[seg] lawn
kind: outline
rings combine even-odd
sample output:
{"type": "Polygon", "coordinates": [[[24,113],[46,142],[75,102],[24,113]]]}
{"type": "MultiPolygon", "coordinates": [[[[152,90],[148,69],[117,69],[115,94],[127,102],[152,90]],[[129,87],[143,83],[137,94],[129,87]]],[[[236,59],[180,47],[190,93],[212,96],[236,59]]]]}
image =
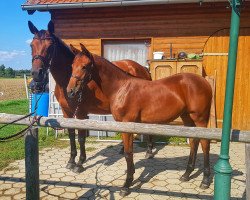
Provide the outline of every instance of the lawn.
{"type": "MultiPolygon", "coordinates": [[[[24,157],[24,138],[22,138],[17,140],[8,142],[4,142],[0,143],[0,170],[1,170],[6,167],[10,163],[18,159],[23,159],[24,157]]],[[[27,114],[28,112],[28,100],[25,100],[21,99],[23,100],[1,101],[0,102],[0,113],[19,114],[27,114]]],[[[46,135],[46,128],[40,128],[39,131],[39,148],[49,147],[53,146],[54,147],[62,148],[68,146],[68,142],[64,141],[56,140],[52,131],[49,132],[49,136],[46,135]]],[[[26,127],[27,126],[17,125],[10,125],[2,129],[0,129],[0,137],[2,137],[13,134],[17,132],[26,127]]]]}

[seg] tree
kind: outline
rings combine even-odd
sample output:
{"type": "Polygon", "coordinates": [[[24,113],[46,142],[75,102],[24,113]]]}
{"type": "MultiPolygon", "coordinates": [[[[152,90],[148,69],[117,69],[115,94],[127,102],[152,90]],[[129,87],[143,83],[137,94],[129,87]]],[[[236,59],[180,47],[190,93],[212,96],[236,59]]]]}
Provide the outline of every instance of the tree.
{"type": "Polygon", "coordinates": [[[2,65],[0,65],[0,77],[4,77],[5,75],[5,67],[2,63],[2,65]]]}
{"type": "Polygon", "coordinates": [[[16,77],[15,76],[15,71],[11,68],[9,67],[5,69],[5,77],[12,78],[16,77]]]}

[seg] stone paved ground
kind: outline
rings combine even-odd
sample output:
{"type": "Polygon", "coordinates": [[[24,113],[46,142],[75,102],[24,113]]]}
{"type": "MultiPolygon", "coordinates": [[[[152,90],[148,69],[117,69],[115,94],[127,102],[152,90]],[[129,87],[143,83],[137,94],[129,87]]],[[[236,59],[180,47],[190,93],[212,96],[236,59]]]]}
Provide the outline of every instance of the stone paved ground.
{"type": "MultiPolygon", "coordinates": [[[[93,151],[88,151],[88,161],[84,164],[85,170],[82,174],[76,174],[65,168],[67,162],[69,157],[69,148],[65,149],[47,149],[40,151],[40,196],[42,200],[67,199],[122,199],[119,195],[119,191],[124,181],[126,166],[125,160],[118,152],[121,146],[113,143],[88,143],[87,148],[93,151]]],[[[155,158],[148,160],[144,159],[145,149],[136,144],[134,158],[136,170],[134,183],[131,189],[132,191],[130,195],[124,199],[152,200],[179,199],[213,199],[213,190],[214,184],[212,183],[209,189],[205,190],[200,189],[199,185],[202,179],[201,171],[202,167],[203,159],[201,150],[199,149],[196,168],[192,176],[192,180],[184,183],[180,182],[179,178],[183,173],[185,169],[189,153],[189,147],[185,146],[173,146],[157,145],[155,158]]],[[[13,163],[6,169],[0,172],[0,200],[15,199],[19,200],[25,198],[24,160],[20,160],[13,163]]],[[[240,199],[245,199],[245,149],[244,144],[232,143],[230,151],[231,160],[230,161],[233,168],[232,187],[231,195],[233,200],[240,199]]],[[[211,145],[211,161],[213,166],[218,157],[220,143],[211,145]]]]}

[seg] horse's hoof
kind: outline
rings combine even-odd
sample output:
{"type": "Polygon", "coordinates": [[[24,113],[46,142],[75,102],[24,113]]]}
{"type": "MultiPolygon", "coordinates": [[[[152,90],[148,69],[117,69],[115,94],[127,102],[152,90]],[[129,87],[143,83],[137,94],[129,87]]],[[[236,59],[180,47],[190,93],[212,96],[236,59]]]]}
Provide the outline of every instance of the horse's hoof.
{"type": "Polygon", "coordinates": [[[76,163],[72,163],[68,162],[66,166],[67,169],[73,169],[76,165],[76,163]]]}
{"type": "Polygon", "coordinates": [[[190,180],[190,178],[186,176],[181,176],[179,180],[182,182],[186,182],[190,180]]]}
{"type": "Polygon", "coordinates": [[[75,173],[79,173],[78,174],[83,172],[84,170],[83,166],[79,165],[77,165],[71,170],[75,173]]]}
{"type": "Polygon", "coordinates": [[[209,184],[205,183],[201,183],[200,186],[200,188],[204,190],[209,188],[209,184]]]}
{"type": "Polygon", "coordinates": [[[150,159],[154,157],[153,153],[150,153],[146,152],[145,159],[150,159]]]}
{"type": "Polygon", "coordinates": [[[124,197],[130,194],[130,192],[129,188],[122,188],[119,194],[120,194],[121,197],[124,197]]]}
{"type": "Polygon", "coordinates": [[[209,188],[210,184],[208,178],[207,180],[203,180],[200,185],[200,188],[204,190],[209,188]]]}

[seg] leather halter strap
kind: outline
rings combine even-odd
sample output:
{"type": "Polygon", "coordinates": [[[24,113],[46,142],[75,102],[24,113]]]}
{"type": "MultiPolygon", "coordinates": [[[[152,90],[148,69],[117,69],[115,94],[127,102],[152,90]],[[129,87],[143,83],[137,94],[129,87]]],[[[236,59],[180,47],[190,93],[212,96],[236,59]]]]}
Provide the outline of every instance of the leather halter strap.
{"type": "Polygon", "coordinates": [[[86,70],[86,73],[84,77],[83,78],[82,80],[79,76],[78,76],[74,74],[71,75],[72,78],[74,78],[80,82],[82,88],[83,84],[88,84],[92,79],[92,70],[94,66],[92,62],[91,66],[86,66],[84,70],[86,70]]]}

